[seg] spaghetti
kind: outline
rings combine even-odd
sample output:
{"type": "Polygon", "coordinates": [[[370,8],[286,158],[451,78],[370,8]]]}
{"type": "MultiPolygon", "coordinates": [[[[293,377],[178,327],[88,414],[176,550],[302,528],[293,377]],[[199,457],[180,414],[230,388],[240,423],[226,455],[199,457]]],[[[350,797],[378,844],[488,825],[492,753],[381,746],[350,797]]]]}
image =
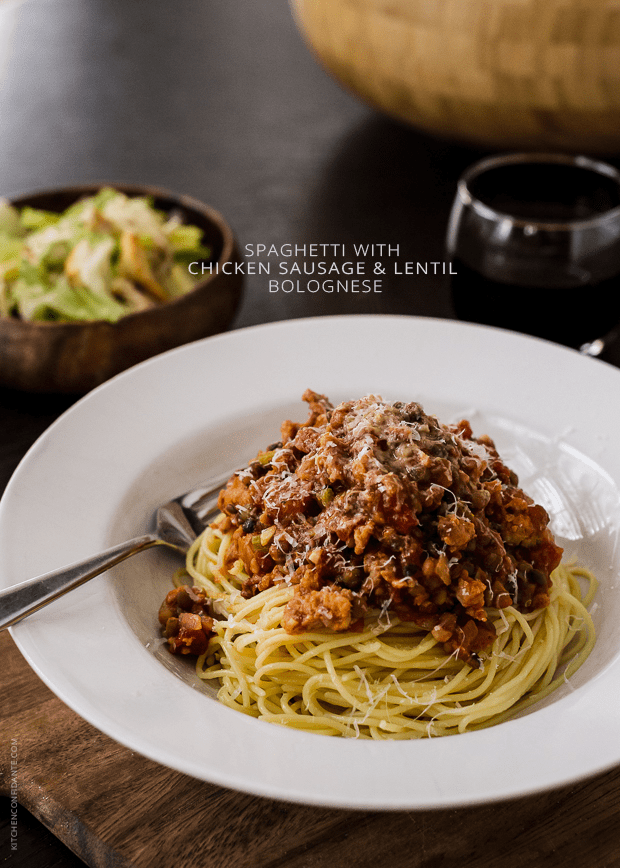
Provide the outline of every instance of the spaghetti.
{"type": "Polygon", "coordinates": [[[519,487],[517,475],[504,464],[489,436],[474,437],[468,421],[445,426],[415,403],[389,403],[374,395],[333,406],[326,397],[307,390],[310,418],[303,424],[284,421],[280,439],[232,476],[218,497],[219,516],[190,549],[185,570],[193,581],[169,592],[158,614],[171,652],[197,656],[199,677],[218,682],[221,702],[261,719],[326,734],[372,738],[409,738],[450,734],[485,727],[515,714],[550,693],[579,667],[592,648],[595,633],[587,609],[596,584],[587,570],[561,565],[562,551],[551,535],[548,513],[519,487]]]}
{"type": "Polygon", "coordinates": [[[247,600],[240,593],[246,577],[241,569],[229,574],[222,568],[231,536],[214,525],[198,538],[188,554],[186,568],[190,578],[213,602],[215,634],[196,664],[200,679],[218,684],[218,699],[225,705],[266,721],[320,734],[379,739],[405,739],[441,736],[484,728],[513,716],[551,693],[576,671],[593,648],[595,634],[588,608],[596,588],[596,581],[586,568],[561,565],[554,571],[550,604],[544,608],[525,615],[512,606],[488,612],[498,637],[478,668],[447,654],[430,633],[412,623],[391,618],[388,611],[368,617],[360,632],[289,634],[282,626],[282,614],[294,590],[285,584],[268,589],[247,600]],[[583,594],[580,581],[588,587],[583,594]]]}

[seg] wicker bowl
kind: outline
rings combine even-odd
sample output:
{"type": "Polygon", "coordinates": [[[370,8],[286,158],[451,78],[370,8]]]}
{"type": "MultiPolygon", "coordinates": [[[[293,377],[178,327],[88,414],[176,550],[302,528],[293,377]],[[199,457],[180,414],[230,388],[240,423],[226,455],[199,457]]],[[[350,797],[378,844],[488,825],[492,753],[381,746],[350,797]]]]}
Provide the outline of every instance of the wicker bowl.
{"type": "Polygon", "coordinates": [[[615,0],[290,0],[299,28],[325,68],[350,90],[388,114],[434,134],[468,143],[501,149],[534,148],[614,154],[620,152],[620,8],[615,0]]]}
{"type": "MultiPolygon", "coordinates": [[[[82,394],[127,368],[149,357],[177,346],[224,330],[232,320],[242,293],[242,275],[234,273],[234,267],[231,274],[220,271],[206,276],[189,292],[169,302],[127,315],[114,323],[102,321],[78,322],[31,322],[0,316],[0,386],[32,392],[82,394]]],[[[231,228],[217,211],[187,196],[179,196],[157,188],[133,185],[107,183],[39,192],[11,199],[16,208],[27,206],[61,212],[82,197],[92,195],[103,186],[113,187],[129,196],[151,196],[155,207],[167,212],[179,211],[184,221],[202,228],[204,243],[213,250],[212,260],[220,263],[240,261],[240,255],[231,228]]]]}

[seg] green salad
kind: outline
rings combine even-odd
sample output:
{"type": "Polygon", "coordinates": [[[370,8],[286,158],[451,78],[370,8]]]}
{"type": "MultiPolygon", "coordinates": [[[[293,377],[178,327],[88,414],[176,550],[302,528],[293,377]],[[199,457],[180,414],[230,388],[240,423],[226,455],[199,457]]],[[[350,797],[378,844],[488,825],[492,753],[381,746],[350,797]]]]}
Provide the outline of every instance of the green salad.
{"type": "Polygon", "coordinates": [[[27,207],[19,209],[0,199],[0,316],[37,321],[69,321],[102,320],[113,322],[126,315],[170,300],[190,291],[202,277],[189,274],[189,262],[211,258],[211,250],[202,244],[202,230],[196,226],[183,224],[177,214],[168,215],[154,207],[152,200],[146,197],[129,197],[111,188],[103,188],[93,196],[82,199],[60,214],[27,207]]]}

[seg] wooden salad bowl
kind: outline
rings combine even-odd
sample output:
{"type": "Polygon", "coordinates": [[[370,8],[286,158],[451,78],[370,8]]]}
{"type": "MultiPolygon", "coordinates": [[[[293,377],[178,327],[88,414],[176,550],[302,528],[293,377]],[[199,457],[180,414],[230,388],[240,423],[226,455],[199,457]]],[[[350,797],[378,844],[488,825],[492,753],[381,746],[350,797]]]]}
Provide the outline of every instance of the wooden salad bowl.
{"type": "Polygon", "coordinates": [[[151,196],[157,209],[179,212],[184,222],[198,226],[203,230],[203,241],[213,250],[211,262],[233,263],[232,274],[222,272],[209,274],[185,295],[142,311],[131,313],[114,323],[104,321],[74,322],[33,322],[0,316],[0,386],[32,392],[83,394],[123,370],[154,355],[191,341],[225,330],[232,320],[242,293],[242,274],[234,274],[234,266],[241,258],[232,230],[220,214],[208,206],[192,198],[156,188],[126,184],[102,183],[40,192],[10,199],[12,204],[20,208],[26,206],[61,212],[82,197],[92,195],[103,187],[112,187],[130,196],[151,196]]]}
{"type": "Polygon", "coordinates": [[[620,8],[615,0],[290,0],[299,27],[320,61],[344,86],[375,107],[432,134],[499,149],[549,148],[571,152],[617,153],[620,148],[620,8]]]}

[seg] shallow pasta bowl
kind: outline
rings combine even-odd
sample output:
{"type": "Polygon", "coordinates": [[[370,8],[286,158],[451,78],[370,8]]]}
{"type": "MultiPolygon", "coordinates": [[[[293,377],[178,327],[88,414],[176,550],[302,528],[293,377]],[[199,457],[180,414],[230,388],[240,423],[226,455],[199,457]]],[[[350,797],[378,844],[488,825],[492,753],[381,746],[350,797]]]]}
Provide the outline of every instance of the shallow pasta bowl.
{"type": "Polygon", "coordinates": [[[479,326],[405,316],[318,317],[238,330],[170,351],[132,368],[87,395],[54,424],[25,457],[0,501],[0,586],[7,587],[144,532],[146,519],[161,503],[234,466],[241,466],[277,437],[282,419],[306,419],[301,394],[310,386],[336,402],[372,393],[388,400],[416,400],[446,423],[469,417],[475,434],[488,433],[527,491],[551,513],[553,530],[566,553],[593,569],[600,582],[593,618],[598,636],[594,651],[570,682],[517,718],[484,730],[440,738],[405,741],[373,741],[317,735],[259,721],[223,706],[198,679],[191,664],[167,652],[156,615],[182,559],[167,551],[148,550],[47,606],[10,630],[31,666],[65,703],[109,736],[155,761],[200,779],[269,797],[305,803],[385,810],[462,806],[525,795],[573,782],[620,763],[620,583],[620,456],[617,449],[620,403],[608,398],[620,389],[620,372],[604,363],[543,341],[479,326]],[[287,362],[262,390],[248,373],[248,359],[257,370],[273,370],[274,347],[287,362]]]}
{"type": "MultiPolygon", "coordinates": [[[[224,330],[231,323],[242,292],[242,278],[233,268],[208,274],[189,292],[173,300],[128,315],[113,323],[103,321],[77,322],[36,322],[0,317],[0,385],[32,392],[84,393],[123,370],[149,357],[177,346],[224,330]]],[[[203,230],[203,243],[212,248],[212,263],[238,262],[240,256],[232,230],[220,213],[195,199],[157,188],[130,184],[102,183],[38,192],[10,199],[17,208],[28,206],[61,213],[79,199],[93,194],[103,187],[112,187],[127,195],[152,197],[155,207],[169,213],[178,212],[185,223],[196,225],[203,230]]]]}

